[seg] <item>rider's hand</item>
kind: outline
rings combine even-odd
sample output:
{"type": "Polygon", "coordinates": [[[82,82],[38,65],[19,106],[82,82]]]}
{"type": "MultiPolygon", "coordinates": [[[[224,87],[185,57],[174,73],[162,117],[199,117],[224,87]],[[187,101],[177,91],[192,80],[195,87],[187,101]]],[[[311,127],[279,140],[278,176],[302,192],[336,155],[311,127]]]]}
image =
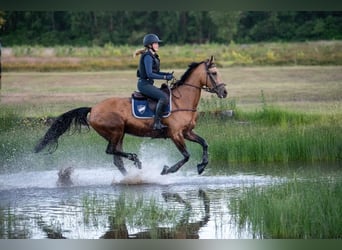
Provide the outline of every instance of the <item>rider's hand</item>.
{"type": "Polygon", "coordinates": [[[168,81],[174,78],[173,73],[170,73],[166,74],[166,80],[168,81]]]}

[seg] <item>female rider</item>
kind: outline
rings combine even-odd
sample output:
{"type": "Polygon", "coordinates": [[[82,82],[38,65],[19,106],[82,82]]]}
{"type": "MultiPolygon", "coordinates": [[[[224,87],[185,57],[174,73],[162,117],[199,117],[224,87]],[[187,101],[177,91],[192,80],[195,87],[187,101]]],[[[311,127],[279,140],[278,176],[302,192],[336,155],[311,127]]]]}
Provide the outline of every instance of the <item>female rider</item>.
{"type": "Polygon", "coordinates": [[[156,130],[160,130],[168,127],[161,123],[162,114],[164,109],[168,104],[168,96],[162,91],[154,85],[154,80],[157,79],[171,80],[173,77],[173,73],[160,72],[160,62],[159,57],[157,53],[159,49],[159,43],[162,42],[157,35],[153,34],[148,34],[144,36],[143,41],[144,49],[136,51],[135,55],[141,54],[137,75],[139,78],[137,85],[138,90],[143,94],[149,97],[158,101],[157,104],[155,113],[153,129],[156,130]]]}

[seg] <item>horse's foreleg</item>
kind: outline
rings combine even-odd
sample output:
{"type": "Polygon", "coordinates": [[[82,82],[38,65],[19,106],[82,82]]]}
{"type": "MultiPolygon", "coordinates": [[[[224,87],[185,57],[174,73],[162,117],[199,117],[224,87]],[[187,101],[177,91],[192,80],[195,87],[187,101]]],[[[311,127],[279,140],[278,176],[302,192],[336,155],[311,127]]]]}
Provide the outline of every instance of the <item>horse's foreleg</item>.
{"type": "Polygon", "coordinates": [[[161,175],[163,175],[176,172],[181,167],[189,160],[190,156],[189,152],[187,151],[183,136],[182,135],[178,135],[178,136],[171,138],[175,144],[177,148],[182,154],[184,158],[171,167],[165,166],[164,167],[161,173],[161,175]]]}
{"type": "Polygon", "coordinates": [[[198,173],[199,174],[203,173],[204,170],[208,163],[208,145],[204,138],[201,137],[192,131],[188,132],[190,133],[185,134],[185,138],[190,141],[198,143],[202,146],[203,149],[202,162],[197,165],[198,173]]]}

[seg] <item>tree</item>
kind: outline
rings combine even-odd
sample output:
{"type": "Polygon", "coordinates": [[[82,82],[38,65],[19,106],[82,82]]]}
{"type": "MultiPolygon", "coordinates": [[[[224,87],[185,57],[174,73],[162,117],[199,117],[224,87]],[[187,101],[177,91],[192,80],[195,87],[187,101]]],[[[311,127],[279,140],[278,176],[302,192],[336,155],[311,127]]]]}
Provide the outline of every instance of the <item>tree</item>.
{"type": "Polygon", "coordinates": [[[202,43],[228,43],[232,40],[238,43],[269,41],[295,41],[321,39],[342,39],[342,12],[334,11],[330,12],[290,11],[202,11],[87,11],[79,12],[57,11],[12,11],[10,12],[0,12],[0,18],[1,38],[4,46],[27,44],[33,45],[37,44],[46,46],[63,45],[86,46],[97,45],[102,46],[109,43],[118,44],[141,45],[144,34],[149,33],[157,33],[167,44],[202,43]]]}
{"type": "Polygon", "coordinates": [[[216,35],[215,37],[217,42],[226,43],[232,41],[236,34],[237,34],[239,21],[240,21],[241,12],[239,11],[233,11],[229,12],[223,11],[209,11],[209,16],[216,27],[216,35]]]}

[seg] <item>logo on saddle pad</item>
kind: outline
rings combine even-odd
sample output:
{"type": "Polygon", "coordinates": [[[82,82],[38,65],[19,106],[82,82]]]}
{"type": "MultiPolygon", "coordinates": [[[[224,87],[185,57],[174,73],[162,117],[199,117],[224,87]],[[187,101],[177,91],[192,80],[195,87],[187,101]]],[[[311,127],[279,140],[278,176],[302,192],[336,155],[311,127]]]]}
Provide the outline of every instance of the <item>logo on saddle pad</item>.
{"type": "Polygon", "coordinates": [[[137,110],[140,114],[144,114],[144,113],[146,110],[146,105],[137,105],[137,110]]]}

